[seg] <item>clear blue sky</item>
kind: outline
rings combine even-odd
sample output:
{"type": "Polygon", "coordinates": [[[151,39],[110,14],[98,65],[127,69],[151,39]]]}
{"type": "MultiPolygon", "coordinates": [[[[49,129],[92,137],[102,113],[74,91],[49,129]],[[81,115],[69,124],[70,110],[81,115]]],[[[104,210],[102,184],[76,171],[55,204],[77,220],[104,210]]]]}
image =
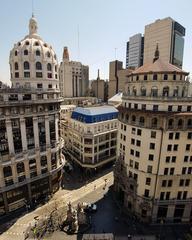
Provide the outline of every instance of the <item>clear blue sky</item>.
{"type": "MultiPolygon", "coordinates": [[[[90,66],[90,79],[96,78],[98,68],[100,69],[101,77],[108,78],[108,71],[109,61],[115,60],[115,48],[117,48],[116,54],[117,58],[125,63],[126,42],[130,36],[139,32],[144,33],[144,26],[159,18],[172,17],[186,28],[184,60],[184,69],[191,72],[192,66],[192,0],[136,0],[132,1],[128,0],[34,0],[35,15],[38,21],[39,33],[44,40],[53,46],[60,62],[62,54],[63,47],[68,46],[71,60],[78,60],[78,25],[79,27],[79,39],[80,53],[79,61],[90,66]]],[[[23,38],[28,32],[28,21],[31,16],[32,8],[31,0],[6,0],[1,1],[0,14],[0,26],[1,30],[0,39],[0,81],[9,82],[9,52],[15,43],[23,38]]]]}

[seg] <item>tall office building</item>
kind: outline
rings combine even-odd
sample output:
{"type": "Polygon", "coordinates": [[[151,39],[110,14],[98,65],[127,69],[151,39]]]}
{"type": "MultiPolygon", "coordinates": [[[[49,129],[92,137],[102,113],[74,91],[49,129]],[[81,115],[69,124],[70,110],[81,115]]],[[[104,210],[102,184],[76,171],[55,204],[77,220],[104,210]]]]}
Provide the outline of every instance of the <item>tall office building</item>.
{"type": "Polygon", "coordinates": [[[24,206],[33,204],[59,189],[64,161],[64,157],[61,151],[63,144],[59,135],[59,118],[60,104],[62,100],[60,96],[58,74],[58,64],[55,52],[50,45],[43,41],[37,32],[37,21],[33,16],[29,23],[29,34],[23,39],[15,44],[13,48],[10,52],[10,58],[9,58],[12,88],[6,88],[0,89],[0,186],[0,215],[13,211],[24,206]]]}
{"type": "Polygon", "coordinates": [[[141,33],[139,33],[129,38],[129,42],[127,42],[126,62],[126,68],[132,67],[137,68],[143,65],[143,60],[144,42],[144,38],[141,33]]]}
{"type": "Polygon", "coordinates": [[[60,85],[61,95],[64,97],[82,97],[86,96],[88,90],[89,84],[89,67],[84,65],[80,62],[72,61],[69,60],[69,55],[67,47],[64,47],[63,56],[63,61],[61,62],[59,71],[60,77],[60,85]]]}
{"type": "Polygon", "coordinates": [[[156,20],[155,22],[145,26],[145,31],[144,38],[145,36],[144,47],[144,64],[153,62],[153,57],[156,46],[158,44],[159,49],[161,56],[160,56],[163,61],[171,63],[176,66],[180,68],[182,68],[183,63],[184,41],[185,32],[185,28],[177,22],[172,19],[170,17],[160,20],[156,20]]]}
{"type": "Polygon", "coordinates": [[[188,94],[189,81],[187,77],[188,73],[169,63],[162,61],[158,56],[158,49],[152,64],[145,64],[131,73],[128,77],[126,87],[126,91],[123,95],[122,100],[122,105],[119,109],[119,121],[118,148],[119,160],[116,165],[114,185],[117,192],[125,207],[144,221],[162,222],[162,220],[168,222],[188,222],[192,220],[192,156],[191,152],[192,148],[192,99],[188,94]]]}

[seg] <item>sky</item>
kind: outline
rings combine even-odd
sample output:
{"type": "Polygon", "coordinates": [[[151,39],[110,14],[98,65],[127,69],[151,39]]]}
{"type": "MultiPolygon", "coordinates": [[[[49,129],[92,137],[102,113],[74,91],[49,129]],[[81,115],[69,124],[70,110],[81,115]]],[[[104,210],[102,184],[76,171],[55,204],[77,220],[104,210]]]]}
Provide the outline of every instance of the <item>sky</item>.
{"type": "MultiPolygon", "coordinates": [[[[97,70],[100,69],[100,77],[108,80],[109,62],[117,59],[123,61],[125,67],[126,49],[126,43],[129,39],[129,37],[137,33],[144,33],[144,27],[157,19],[161,19],[167,17],[171,17],[186,28],[184,56],[184,62],[183,69],[190,72],[192,69],[192,0],[132,0],[34,0],[34,13],[38,23],[38,32],[44,41],[51,44],[57,55],[59,62],[62,60],[63,46],[68,46],[71,61],[80,61],[84,64],[89,65],[89,69],[90,80],[97,77],[97,70]]],[[[15,43],[16,43],[28,34],[28,23],[32,13],[32,0],[1,0],[0,15],[0,80],[9,84],[10,79],[9,68],[9,53],[15,43]]]]}

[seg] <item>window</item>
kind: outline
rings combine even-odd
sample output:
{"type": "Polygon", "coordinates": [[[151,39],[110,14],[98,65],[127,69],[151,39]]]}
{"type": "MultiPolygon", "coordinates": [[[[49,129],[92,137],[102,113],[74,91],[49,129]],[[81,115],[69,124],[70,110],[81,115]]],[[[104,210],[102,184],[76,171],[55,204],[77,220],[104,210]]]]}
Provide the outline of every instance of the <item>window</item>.
{"type": "Polygon", "coordinates": [[[136,141],[136,146],[141,146],[141,141],[139,140],[136,141]]]}
{"type": "Polygon", "coordinates": [[[179,186],[184,186],[184,179],[180,179],[180,181],[179,186]]]}
{"type": "Polygon", "coordinates": [[[136,78],[137,82],[139,80],[139,76],[137,74],[136,78]]]}
{"type": "Polygon", "coordinates": [[[172,156],[172,162],[175,163],[176,161],[176,156],[172,156]]]}
{"type": "Polygon", "coordinates": [[[135,169],[139,169],[139,163],[137,162],[135,162],[135,169]]]}
{"type": "Polygon", "coordinates": [[[173,131],[172,133],[171,131],[169,134],[169,139],[172,140],[174,135],[173,131]]]}
{"type": "Polygon", "coordinates": [[[150,185],[151,183],[151,178],[146,178],[146,185],[150,185]]]}
{"type": "Polygon", "coordinates": [[[138,104],[134,104],[134,108],[137,109],[138,109],[138,104]]]}
{"type": "Polygon", "coordinates": [[[28,55],[28,50],[24,50],[24,55],[28,55]]]}
{"type": "Polygon", "coordinates": [[[142,104],[141,107],[142,110],[146,110],[146,104],[142,104]]]}
{"type": "Polygon", "coordinates": [[[39,46],[39,43],[36,41],[34,45],[37,46],[39,46]]]}
{"type": "Polygon", "coordinates": [[[188,170],[188,174],[192,174],[192,167],[189,167],[188,170]]]}
{"type": "Polygon", "coordinates": [[[166,162],[169,163],[170,161],[170,156],[166,156],[166,162]]]}
{"type": "Polygon", "coordinates": [[[132,138],[131,140],[131,144],[134,145],[135,143],[135,139],[132,138]]]}
{"type": "Polygon", "coordinates": [[[141,129],[137,129],[137,135],[141,136],[142,130],[141,129]]]}
{"type": "Polygon", "coordinates": [[[15,72],[15,78],[19,78],[19,72],[15,72]]]}
{"type": "Polygon", "coordinates": [[[168,107],[168,111],[171,112],[172,110],[172,106],[170,104],[168,107]]]}
{"type": "Polygon", "coordinates": [[[36,50],[36,56],[40,56],[40,51],[38,50],[36,50]]]}
{"type": "Polygon", "coordinates": [[[154,159],[154,155],[150,154],[149,155],[148,160],[151,161],[155,160],[154,159]]]}
{"type": "Polygon", "coordinates": [[[136,157],[140,157],[140,152],[136,151],[135,155],[136,157]]]}
{"type": "Polygon", "coordinates": [[[172,145],[170,144],[168,144],[167,149],[167,151],[172,151],[172,145]]]}
{"type": "Polygon", "coordinates": [[[173,119],[169,119],[168,122],[168,126],[172,128],[173,126],[174,120],[173,119]]]}
{"type": "Polygon", "coordinates": [[[36,62],[36,70],[42,70],[42,64],[40,62],[36,62]]]}
{"type": "Polygon", "coordinates": [[[154,74],[153,76],[153,80],[157,80],[157,74],[154,74]]]}
{"type": "Polygon", "coordinates": [[[182,173],[183,175],[186,174],[187,168],[185,167],[182,168],[182,173]]]}
{"type": "Polygon", "coordinates": [[[130,149],[130,154],[133,155],[134,155],[134,150],[132,149],[130,149]]]}
{"type": "Polygon", "coordinates": [[[48,87],[50,90],[52,88],[52,84],[49,84],[48,87]]]}
{"type": "Polygon", "coordinates": [[[187,106],[187,111],[190,112],[191,110],[191,106],[187,106]]]}
{"type": "Polygon", "coordinates": [[[186,179],[185,182],[185,186],[189,186],[190,184],[190,179],[186,179]]]}
{"type": "Polygon", "coordinates": [[[173,149],[173,151],[177,151],[178,149],[178,144],[174,144],[173,149]]]}
{"type": "Polygon", "coordinates": [[[16,50],[15,52],[15,56],[17,56],[18,52],[16,50]]]}
{"type": "Polygon", "coordinates": [[[164,200],[165,192],[161,192],[160,195],[160,200],[164,200]]]}
{"type": "Polygon", "coordinates": [[[168,168],[165,168],[164,171],[164,175],[168,175],[168,168]]]}
{"type": "Polygon", "coordinates": [[[188,132],[188,139],[192,139],[192,132],[188,132]]]}
{"type": "Polygon", "coordinates": [[[15,70],[19,70],[19,67],[17,62],[15,62],[14,66],[15,70]]]}
{"type": "Polygon", "coordinates": [[[182,110],[182,106],[178,106],[178,110],[177,111],[181,112],[182,110]]]}
{"type": "Polygon", "coordinates": [[[145,189],[144,195],[145,197],[149,197],[149,190],[147,189],[145,189]]]}
{"type": "Polygon", "coordinates": [[[47,73],[47,77],[50,78],[52,78],[52,73],[47,73]]]}
{"type": "Polygon", "coordinates": [[[186,151],[189,151],[190,149],[190,144],[186,144],[186,151]]]}
{"type": "Polygon", "coordinates": [[[157,127],[157,122],[158,122],[157,118],[152,118],[151,122],[152,126],[153,127],[157,127]]]}
{"type": "Polygon", "coordinates": [[[38,78],[42,78],[42,72],[36,72],[36,77],[38,78]]]}
{"type": "Polygon", "coordinates": [[[51,56],[50,52],[48,50],[47,55],[47,57],[50,58],[51,56]]]}
{"type": "Polygon", "coordinates": [[[132,119],[132,122],[135,122],[136,120],[136,118],[134,114],[131,119],[132,119]]]}
{"type": "Polygon", "coordinates": [[[133,160],[130,160],[130,167],[133,167],[133,160]]]}
{"type": "Polygon", "coordinates": [[[189,156],[184,156],[184,162],[188,162],[188,160],[189,156]]]}
{"type": "Polygon", "coordinates": [[[170,199],[170,192],[166,192],[166,196],[165,199],[168,200],[170,199]]]}
{"type": "Polygon", "coordinates": [[[37,88],[42,88],[43,87],[42,84],[37,84],[37,88]]]}
{"type": "Polygon", "coordinates": [[[136,128],[132,128],[132,134],[135,134],[136,130],[136,128]]]}
{"type": "Polygon", "coordinates": [[[160,186],[165,187],[166,187],[167,180],[166,182],[166,180],[162,180],[162,185],[160,186]]]}
{"type": "Polygon", "coordinates": [[[30,72],[24,72],[24,77],[26,78],[30,78],[30,72]]]}
{"type": "Polygon", "coordinates": [[[183,194],[183,199],[186,199],[187,197],[187,191],[184,191],[183,194]]]}
{"type": "Polygon", "coordinates": [[[181,191],[178,191],[177,198],[179,201],[181,199],[182,193],[181,191]]]}
{"type": "Polygon", "coordinates": [[[47,71],[52,71],[52,67],[50,63],[48,63],[47,66],[47,71]]]}
{"type": "Polygon", "coordinates": [[[174,168],[170,168],[170,175],[174,175],[174,168]]]}
{"type": "Polygon", "coordinates": [[[168,80],[168,75],[166,74],[164,74],[164,80],[168,80]]]}
{"type": "Polygon", "coordinates": [[[151,131],[151,138],[156,138],[156,132],[155,131],[151,131]]]}
{"type": "Polygon", "coordinates": [[[153,105],[153,111],[158,111],[158,105],[153,105]]]}
{"type": "Polygon", "coordinates": [[[29,70],[30,68],[29,62],[25,61],[24,64],[24,70],[29,70]]]}
{"type": "Polygon", "coordinates": [[[168,187],[172,187],[172,180],[168,180],[168,187]]]}
{"type": "Polygon", "coordinates": [[[152,166],[150,165],[148,165],[147,170],[148,173],[152,173],[152,166]]]}
{"type": "Polygon", "coordinates": [[[173,75],[173,80],[176,80],[176,74],[173,75]]]}
{"type": "Polygon", "coordinates": [[[180,134],[181,133],[177,132],[175,134],[175,138],[177,141],[180,137],[180,134]]]}
{"type": "Polygon", "coordinates": [[[147,80],[147,75],[144,75],[144,80],[147,80]]]}

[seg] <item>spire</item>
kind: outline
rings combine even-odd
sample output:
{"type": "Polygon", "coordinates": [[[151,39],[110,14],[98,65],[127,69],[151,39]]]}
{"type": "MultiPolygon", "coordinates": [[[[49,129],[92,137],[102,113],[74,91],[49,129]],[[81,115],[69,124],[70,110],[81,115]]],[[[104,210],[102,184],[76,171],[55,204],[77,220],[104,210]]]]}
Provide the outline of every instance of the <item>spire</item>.
{"type": "Polygon", "coordinates": [[[97,80],[100,80],[100,72],[98,68],[98,73],[97,80]]]}
{"type": "Polygon", "coordinates": [[[37,22],[35,18],[33,13],[32,12],[32,16],[29,22],[29,35],[37,34],[37,28],[38,30],[37,22]]]}
{"type": "Polygon", "coordinates": [[[63,60],[65,61],[69,61],[69,56],[68,49],[65,45],[63,53],[63,60]]]}
{"type": "Polygon", "coordinates": [[[153,62],[154,62],[159,59],[159,57],[160,53],[159,55],[158,43],[157,43],[155,52],[153,62]]]}

